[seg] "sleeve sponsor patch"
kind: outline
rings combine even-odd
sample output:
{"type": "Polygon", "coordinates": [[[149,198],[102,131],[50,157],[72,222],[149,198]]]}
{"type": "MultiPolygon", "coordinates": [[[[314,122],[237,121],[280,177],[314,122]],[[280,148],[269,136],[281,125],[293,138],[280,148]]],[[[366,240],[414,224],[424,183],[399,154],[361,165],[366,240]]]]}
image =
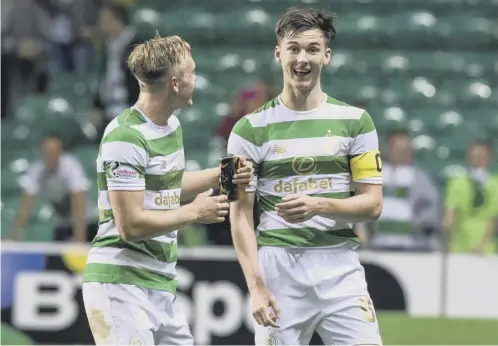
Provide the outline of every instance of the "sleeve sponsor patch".
{"type": "Polygon", "coordinates": [[[128,180],[137,179],[139,178],[139,172],[132,167],[130,166],[124,165],[118,162],[114,161],[111,161],[107,163],[108,170],[110,177],[114,178],[115,179],[124,179],[128,180]]]}

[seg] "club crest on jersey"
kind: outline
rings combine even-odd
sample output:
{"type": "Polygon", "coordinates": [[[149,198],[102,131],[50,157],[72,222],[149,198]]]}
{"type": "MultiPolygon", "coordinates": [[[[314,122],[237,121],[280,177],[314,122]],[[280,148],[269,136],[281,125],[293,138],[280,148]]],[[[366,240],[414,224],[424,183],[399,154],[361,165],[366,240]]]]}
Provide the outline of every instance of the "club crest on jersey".
{"type": "Polygon", "coordinates": [[[330,129],[328,129],[325,134],[326,140],[326,147],[327,153],[331,156],[335,155],[339,152],[341,144],[341,141],[339,137],[334,135],[330,129]]]}
{"type": "Polygon", "coordinates": [[[120,179],[136,179],[139,177],[139,173],[133,168],[129,166],[122,165],[122,164],[116,161],[110,161],[112,162],[108,162],[109,172],[109,173],[113,178],[120,179]]]}

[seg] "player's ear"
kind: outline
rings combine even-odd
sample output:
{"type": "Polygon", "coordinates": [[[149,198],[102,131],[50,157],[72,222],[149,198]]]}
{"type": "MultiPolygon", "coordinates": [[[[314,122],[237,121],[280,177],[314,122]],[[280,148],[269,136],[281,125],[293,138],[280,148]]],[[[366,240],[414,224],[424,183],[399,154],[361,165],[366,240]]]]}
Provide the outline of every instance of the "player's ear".
{"type": "Polygon", "coordinates": [[[325,51],[324,64],[325,65],[326,65],[330,62],[331,56],[331,49],[327,47],[325,51]]]}
{"type": "Polygon", "coordinates": [[[281,54],[280,50],[280,46],[279,48],[278,44],[275,48],[275,49],[274,55],[276,62],[280,64],[281,63],[280,52],[281,54]]]}
{"type": "Polygon", "coordinates": [[[177,77],[173,76],[172,78],[171,76],[171,81],[172,89],[176,92],[180,91],[179,90],[179,81],[177,77]]]}

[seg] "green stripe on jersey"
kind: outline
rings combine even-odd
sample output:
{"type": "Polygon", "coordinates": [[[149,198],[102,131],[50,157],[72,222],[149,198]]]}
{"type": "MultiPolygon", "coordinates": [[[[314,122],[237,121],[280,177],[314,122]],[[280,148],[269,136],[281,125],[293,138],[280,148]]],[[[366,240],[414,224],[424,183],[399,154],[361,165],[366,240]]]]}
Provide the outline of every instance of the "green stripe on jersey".
{"type": "Polygon", "coordinates": [[[99,220],[99,225],[106,223],[114,219],[113,213],[112,209],[103,209],[103,214],[102,214],[100,219],[99,220]]]}
{"type": "Polygon", "coordinates": [[[266,127],[253,127],[247,117],[244,117],[237,121],[233,128],[232,132],[238,135],[246,140],[251,143],[257,146],[262,146],[267,141],[266,127]]]}
{"type": "Polygon", "coordinates": [[[269,101],[262,106],[251,113],[252,114],[256,114],[275,107],[279,105],[279,102],[278,97],[275,98],[269,101]]]}
{"type": "Polygon", "coordinates": [[[105,263],[88,263],[85,268],[83,280],[85,282],[95,282],[112,283],[127,284],[163,291],[167,291],[172,293],[176,293],[177,284],[177,280],[168,278],[164,274],[158,273],[148,270],[130,266],[103,264],[105,263]]]}
{"type": "Polygon", "coordinates": [[[145,174],[145,185],[146,185],[145,189],[151,191],[157,191],[173,189],[181,188],[181,184],[184,170],[176,170],[160,175],[155,175],[145,174]]]}
{"type": "Polygon", "coordinates": [[[331,104],[343,106],[350,106],[350,105],[338,100],[327,95],[327,99],[326,103],[331,104]]]}
{"type": "Polygon", "coordinates": [[[147,140],[149,147],[149,157],[164,156],[168,155],[183,149],[183,141],[182,130],[181,126],[177,126],[179,127],[171,133],[164,137],[156,138],[158,139],[147,140]]]}
{"type": "Polygon", "coordinates": [[[138,130],[128,126],[118,126],[109,132],[102,140],[101,144],[113,142],[125,142],[136,145],[138,147],[147,150],[147,144],[145,139],[142,133],[138,130]]]}
{"type": "Polygon", "coordinates": [[[260,165],[259,172],[259,178],[271,178],[278,179],[298,175],[307,175],[330,174],[347,173],[350,171],[349,160],[348,156],[321,156],[317,157],[290,158],[278,160],[265,161],[260,165]]]}
{"type": "Polygon", "coordinates": [[[176,243],[168,243],[150,240],[135,242],[129,242],[125,241],[119,236],[106,236],[95,238],[92,242],[92,247],[110,247],[122,249],[127,249],[141,253],[147,256],[162,262],[171,263],[176,262],[178,257],[178,249],[176,243]]]}
{"type": "Polygon", "coordinates": [[[349,241],[359,242],[355,233],[350,229],[346,229],[331,231],[322,231],[312,228],[300,228],[296,229],[292,228],[287,228],[283,229],[277,229],[259,232],[257,239],[258,246],[270,246],[293,247],[317,247],[337,245],[349,241]]]}
{"type": "Polygon", "coordinates": [[[132,108],[127,108],[129,109],[125,110],[119,114],[117,118],[118,124],[119,125],[126,125],[130,126],[137,125],[147,122],[146,121],[143,117],[140,112],[132,108]]]}
{"type": "MultiPolygon", "coordinates": [[[[275,211],[275,206],[280,202],[282,198],[281,196],[268,195],[265,195],[258,197],[257,202],[262,212],[271,212],[275,211]]],[[[339,192],[335,193],[330,193],[310,194],[309,196],[315,197],[335,199],[343,199],[348,198],[352,196],[352,192],[339,192]]]]}

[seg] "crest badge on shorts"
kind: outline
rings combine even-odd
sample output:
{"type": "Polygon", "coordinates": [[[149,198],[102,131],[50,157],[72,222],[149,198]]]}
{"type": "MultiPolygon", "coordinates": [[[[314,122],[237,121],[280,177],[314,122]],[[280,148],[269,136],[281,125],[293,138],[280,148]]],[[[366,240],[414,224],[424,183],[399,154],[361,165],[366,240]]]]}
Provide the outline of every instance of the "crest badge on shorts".
{"type": "Polygon", "coordinates": [[[140,346],[144,345],[144,340],[142,338],[138,337],[132,337],[134,338],[130,339],[129,345],[132,346],[140,346]]]}
{"type": "Polygon", "coordinates": [[[269,335],[265,341],[265,345],[269,346],[276,345],[277,345],[277,341],[274,335],[273,334],[269,334],[269,335]]]}
{"type": "Polygon", "coordinates": [[[333,156],[337,154],[340,150],[341,144],[341,139],[337,136],[334,135],[330,129],[328,129],[325,134],[326,140],[326,151],[329,156],[333,156]]]}

